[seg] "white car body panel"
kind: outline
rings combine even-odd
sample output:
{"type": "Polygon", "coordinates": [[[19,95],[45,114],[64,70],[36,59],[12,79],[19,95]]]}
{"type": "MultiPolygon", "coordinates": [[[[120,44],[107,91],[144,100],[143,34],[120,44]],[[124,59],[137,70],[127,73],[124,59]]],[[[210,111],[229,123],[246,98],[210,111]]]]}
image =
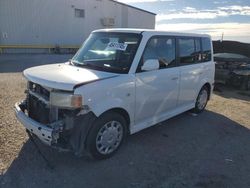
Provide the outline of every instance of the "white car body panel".
{"type": "Polygon", "coordinates": [[[171,111],[165,112],[158,116],[151,119],[146,120],[134,125],[135,126],[131,126],[130,131],[131,134],[133,134],[140,131],[144,129],[152,126],[163,121],[173,117],[177,115],[193,108],[194,106],[194,104],[189,104],[191,105],[184,106],[180,108],[180,107],[172,109],[171,111]]]}
{"type": "Polygon", "coordinates": [[[134,122],[135,96],[135,78],[133,74],[124,74],[116,77],[103,80],[84,85],[76,89],[74,93],[77,94],[82,94],[84,97],[84,105],[89,105],[90,109],[97,117],[106,111],[112,109],[117,108],[121,108],[127,111],[129,115],[131,124],[134,122]]]}
{"type": "Polygon", "coordinates": [[[51,88],[69,91],[73,91],[74,87],[76,85],[94,81],[111,77],[116,76],[117,74],[99,71],[92,70],[70,65],[69,63],[62,63],[60,64],[44,65],[30,68],[25,70],[23,74],[29,80],[35,83],[51,88]]]}
{"type": "Polygon", "coordinates": [[[164,113],[169,112],[176,108],[178,98],[179,86],[179,68],[170,68],[168,69],[164,69],[152,71],[137,73],[136,76],[136,111],[135,115],[136,119],[136,125],[144,121],[147,122],[153,121],[154,122],[164,113]]]}
{"type": "MultiPolygon", "coordinates": [[[[196,99],[197,98],[193,96],[197,96],[196,93],[201,89],[200,82],[203,75],[201,74],[206,74],[203,69],[203,65],[202,63],[200,64],[196,64],[192,65],[182,66],[179,67],[180,71],[180,87],[178,101],[178,106],[185,106],[189,104],[194,103],[196,99]]],[[[206,83],[205,81],[204,85],[206,83]]]]}

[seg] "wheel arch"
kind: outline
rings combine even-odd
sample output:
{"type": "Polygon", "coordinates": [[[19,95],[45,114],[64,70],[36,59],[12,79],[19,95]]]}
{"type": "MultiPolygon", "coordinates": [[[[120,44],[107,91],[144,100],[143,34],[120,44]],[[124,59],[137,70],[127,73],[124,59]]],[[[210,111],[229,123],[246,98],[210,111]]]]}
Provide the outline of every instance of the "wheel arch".
{"type": "Polygon", "coordinates": [[[212,90],[211,92],[212,87],[210,83],[208,82],[207,82],[200,88],[204,87],[208,87],[207,88],[209,92],[208,93],[208,101],[210,98],[211,94],[212,90]]]}
{"type": "Polygon", "coordinates": [[[130,126],[131,120],[129,114],[124,108],[119,107],[116,107],[112,108],[102,113],[100,116],[106,113],[111,112],[115,112],[119,114],[125,118],[126,122],[126,124],[127,132],[130,133],[130,126]]]}

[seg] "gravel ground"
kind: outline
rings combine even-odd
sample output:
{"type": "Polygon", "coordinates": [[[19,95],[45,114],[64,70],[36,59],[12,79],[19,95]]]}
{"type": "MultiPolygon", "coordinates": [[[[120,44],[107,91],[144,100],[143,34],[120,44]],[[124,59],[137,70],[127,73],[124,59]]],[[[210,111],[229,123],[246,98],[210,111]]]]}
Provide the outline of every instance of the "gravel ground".
{"type": "Polygon", "coordinates": [[[49,169],[27,136],[24,129],[14,116],[13,107],[14,103],[24,98],[25,81],[20,71],[41,61],[45,63],[64,61],[70,56],[34,55],[30,56],[18,55],[15,56],[0,56],[0,174],[0,187],[75,187],[127,187],[131,188],[170,187],[214,187],[218,188],[239,187],[250,187],[250,120],[249,116],[250,108],[250,97],[241,95],[230,89],[222,88],[222,92],[215,93],[208,105],[207,110],[198,116],[194,116],[187,112],[134,135],[130,136],[117,154],[108,160],[96,161],[84,158],[76,158],[70,153],[58,152],[39,143],[40,148],[55,168],[49,169]],[[13,66],[19,62],[17,68],[13,66]]]}

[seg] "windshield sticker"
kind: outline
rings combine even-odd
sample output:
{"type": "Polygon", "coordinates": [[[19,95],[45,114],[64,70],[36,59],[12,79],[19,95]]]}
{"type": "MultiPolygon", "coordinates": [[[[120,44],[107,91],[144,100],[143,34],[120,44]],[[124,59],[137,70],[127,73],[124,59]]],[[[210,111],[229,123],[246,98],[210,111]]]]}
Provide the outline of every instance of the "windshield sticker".
{"type": "Polygon", "coordinates": [[[127,44],[123,43],[113,42],[109,42],[107,47],[106,50],[116,50],[125,51],[127,47],[127,44]]]}

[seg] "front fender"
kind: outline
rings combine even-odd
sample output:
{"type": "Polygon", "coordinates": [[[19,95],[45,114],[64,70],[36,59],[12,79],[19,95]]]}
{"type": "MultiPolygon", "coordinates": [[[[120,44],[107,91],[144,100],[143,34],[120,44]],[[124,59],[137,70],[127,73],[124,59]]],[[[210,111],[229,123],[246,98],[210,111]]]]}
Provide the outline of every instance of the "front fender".
{"type": "Polygon", "coordinates": [[[131,116],[129,108],[130,108],[128,104],[125,104],[124,100],[117,98],[116,99],[112,98],[113,99],[103,101],[103,102],[96,104],[90,107],[91,111],[98,117],[105,112],[111,109],[118,108],[120,108],[127,111],[130,116],[131,116]]]}
{"type": "Polygon", "coordinates": [[[75,94],[81,94],[84,99],[84,104],[89,106],[90,110],[98,117],[105,112],[114,108],[120,108],[124,110],[128,113],[131,124],[134,120],[135,102],[135,84],[133,75],[121,75],[121,76],[114,78],[104,80],[89,84],[80,87],[75,90],[75,94]]]}

